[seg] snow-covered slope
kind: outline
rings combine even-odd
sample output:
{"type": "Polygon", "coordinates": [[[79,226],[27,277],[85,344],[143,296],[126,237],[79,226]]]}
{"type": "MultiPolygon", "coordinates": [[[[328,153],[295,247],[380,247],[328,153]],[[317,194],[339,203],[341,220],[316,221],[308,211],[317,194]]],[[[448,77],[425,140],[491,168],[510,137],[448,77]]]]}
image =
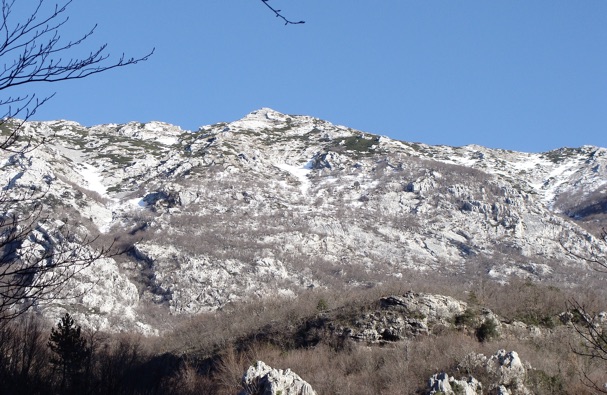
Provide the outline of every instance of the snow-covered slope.
{"type": "Polygon", "coordinates": [[[24,188],[48,188],[44,199],[57,221],[81,224],[81,232],[119,238],[123,246],[133,246],[129,254],[107,259],[74,281],[95,283],[86,297],[73,298],[59,304],[39,307],[49,315],[66,308],[76,311],[92,326],[117,329],[136,327],[146,332],[162,328],[165,315],[212,310],[239,299],[280,294],[290,296],[310,287],[355,286],[401,279],[412,271],[458,276],[456,281],[474,281],[483,277],[505,282],[512,275],[569,285],[589,276],[589,266],[566,250],[584,254],[598,244],[593,234],[606,224],[607,149],[588,146],[536,154],[487,149],[479,146],[452,147],[403,142],[350,129],[307,116],[289,116],[264,107],[235,122],[206,126],[192,133],[161,122],[86,127],[67,121],[27,123],[24,133],[38,140],[47,135],[48,142],[22,156],[3,153],[1,173],[12,193],[24,188]]]}

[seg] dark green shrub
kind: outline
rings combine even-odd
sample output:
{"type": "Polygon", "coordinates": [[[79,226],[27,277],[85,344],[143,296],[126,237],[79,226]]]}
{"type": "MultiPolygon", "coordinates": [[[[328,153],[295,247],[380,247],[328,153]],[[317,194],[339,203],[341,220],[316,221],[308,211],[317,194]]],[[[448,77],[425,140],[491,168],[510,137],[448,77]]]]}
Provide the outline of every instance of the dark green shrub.
{"type": "Polygon", "coordinates": [[[455,325],[458,326],[466,326],[470,327],[474,326],[477,320],[478,316],[478,312],[472,309],[468,308],[463,312],[465,313],[458,315],[455,316],[454,321],[455,325]]]}
{"type": "Polygon", "coordinates": [[[476,333],[477,339],[481,342],[487,341],[498,337],[499,333],[497,329],[497,324],[494,319],[489,319],[485,321],[477,328],[476,333]]]}
{"type": "Polygon", "coordinates": [[[328,310],[328,303],[324,298],[320,298],[318,301],[317,305],[316,307],[317,311],[322,312],[328,310]]]}

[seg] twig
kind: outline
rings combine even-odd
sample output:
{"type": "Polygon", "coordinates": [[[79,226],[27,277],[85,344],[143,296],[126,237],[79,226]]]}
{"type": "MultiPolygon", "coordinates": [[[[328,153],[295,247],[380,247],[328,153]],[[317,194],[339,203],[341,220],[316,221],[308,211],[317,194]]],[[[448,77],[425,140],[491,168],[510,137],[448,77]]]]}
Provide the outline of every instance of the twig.
{"type": "Polygon", "coordinates": [[[272,6],[268,4],[268,0],[261,0],[271,11],[275,13],[276,17],[280,18],[285,21],[285,25],[294,24],[304,24],[305,22],[306,21],[301,21],[295,22],[288,19],[281,14],[281,10],[273,8],[272,6]]]}

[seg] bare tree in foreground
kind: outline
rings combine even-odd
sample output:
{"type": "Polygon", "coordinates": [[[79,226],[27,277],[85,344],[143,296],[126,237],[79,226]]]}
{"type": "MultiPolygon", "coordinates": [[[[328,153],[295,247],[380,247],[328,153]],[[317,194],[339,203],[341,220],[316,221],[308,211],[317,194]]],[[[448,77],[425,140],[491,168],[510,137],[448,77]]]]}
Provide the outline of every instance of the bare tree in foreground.
{"type": "MultiPolygon", "coordinates": [[[[84,78],[116,68],[132,65],[148,59],[154,50],[141,57],[127,57],[123,54],[115,59],[107,52],[107,43],[91,50],[83,51],[89,38],[94,34],[96,26],[76,38],[64,39],[60,31],[68,21],[67,10],[73,0],[67,0],[57,3],[41,0],[29,1],[1,0],[0,29],[0,155],[8,164],[27,159],[26,155],[45,142],[44,138],[24,135],[24,124],[49,97],[38,98],[34,93],[11,95],[12,88],[44,82],[51,83],[84,78]]],[[[19,179],[23,174],[17,173],[12,179],[8,180],[0,192],[0,322],[17,317],[39,301],[55,298],[67,281],[110,251],[112,246],[93,248],[94,237],[79,237],[64,227],[51,234],[43,223],[50,220],[45,216],[43,202],[47,191],[20,186],[19,179]]]]}
{"type": "MultiPolygon", "coordinates": [[[[13,88],[45,82],[51,83],[84,78],[111,70],[145,61],[153,54],[153,50],[141,57],[111,56],[106,43],[91,50],[86,49],[87,40],[95,33],[96,25],[79,37],[64,39],[60,32],[68,21],[67,10],[73,0],[64,0],[56,3],[52,0],[1,0],[0,37],[0,155],[10,163],[25,159],[26,155],[46,142],[43,136],[25,136],[24,125],[50,97],[37,97],[35,93],[27,94],[11,94],[13,88]]],[[[79,237],[64,226],[52,235],[43,224],[51,219],[44,214],[43,202],[47,191],[20,187],[18,174],[12,179],[8,180],[0,192],[0,322],[15,318],[40,301],[57,298],[58,293],[71,278],[102,257],[108,255],[113,246],[93,248],[95,237],[79,237]]],[[[305,22],[293,22],[282,15],[281,10],[272,7],[267,0],[261,0],[273,13],[287,24],[300,24],[305,22]]]]}
{"type": "Polygon", "coordinates": [[[19,116],[25,121],[35,113],[36,109],[50,98],[37,98],[35,94],[18,95],[14,96],[10,94],[11,88],[43,82],[50,83],[84,78],[116,68],[132,65],[146,60],[152,55],[153,51],[139,58],[127,58],[124,54],[113,60],[107,51],[107,43],[90,51],[84,56],[74,56],[94,33],[96,26],[84,34],[74,39],[64,39],[61,35],[61,29],[68,21],[67,10],[72,0],[53,5],[44,0],[17,3],[16,0],[2,0],[0,26],[0,91],[3,95],[0,99],[1,116],[0,127],[4,132],[0,141],[0,149],[15,152],[23,152],[24,147],[17,144],[23,123],[7,125],[7,121],[12,121],[19,116]]]}
{"type": "MultiPolygon", "coordinates": [[[[581,341],[580,344],[572,347],[574,352],[579,355],[594,360],[600,360],[607,364],[607,322],[595,312],[588,308],[577,300],[573,299],[569,304],[569,310],[574,313],[572,321],[581,341]]],[[[569,254],[590,264],[595,271],[602,273],[607,273],[607,258],[601,255],[599,248],[592,248],[588,253],[583,255],[572,251],[563,245],[561,240],[561,244],[569,254]]],[[[607,394],[607,383],[601,385],[594,379],[590,375],[586,370],[582,369],[581,373],[583,383],[594,391],[607,394]]],[[[603,229],[599,237],[600,243],[607,244],[607,229],[603,229]]]]}

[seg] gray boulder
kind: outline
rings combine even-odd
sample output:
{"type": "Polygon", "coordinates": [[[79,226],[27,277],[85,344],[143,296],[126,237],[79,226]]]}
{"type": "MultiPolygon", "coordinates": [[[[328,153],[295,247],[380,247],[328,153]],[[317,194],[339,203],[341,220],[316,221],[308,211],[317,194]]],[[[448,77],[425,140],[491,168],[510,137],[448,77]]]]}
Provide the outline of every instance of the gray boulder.
{"type": "Polygon", "coordinates": [[[430,390],[429,394],[432,395],[436,394],[453,395],[477,395],[482,394],[482,384],[472,376],[467,379],[456,380],[454,377],[443,372],[443,373],[436,374],[431,377],[429,382],[430,390]]]}
{"type": "Polygon", "coordinates": [[[482,354],[471,353],[458,365],[458,371],[469,373],[475,372],[491,379],[481,385],[479,381],[471,376],[457,380],[445,373],[434,374],[429,381],[429,394],[445,393],[445,395],[458,394],[474,395],[482,393],[482,388],[486,388],[490,394],[513,395],[532,395],[531,391],[524,385],[527,373],[526,368],[515,351],[507,352],[503,349],[497,351],[494,355],[487,357],[482,354]]]}
{"type": "Polygon", "coordinates": [[[370,343],[400,341],[420,335],[425,335],[429,333],[432,327],[438,324],[450,327],[455,316],[461,314],[466,310],[467,304],[453,298],[445,296],[420,293],[415,293],[410,291],[402,295],[385,296],[380,299],[380,310],[365,313],[357,317],[347,326],[338,327],[336,332],[341,335],[358,341],[362,341],[370,343]]]}
{"type": "Polygon", "coordinates": [[[242,378],[243,391],[238,395],[316,395],[316,393],[308,383],[295,373],[288,369],[284,370],[272,368],[261,361],[257,361],[254,365],[250,366],[242,378]]]}

